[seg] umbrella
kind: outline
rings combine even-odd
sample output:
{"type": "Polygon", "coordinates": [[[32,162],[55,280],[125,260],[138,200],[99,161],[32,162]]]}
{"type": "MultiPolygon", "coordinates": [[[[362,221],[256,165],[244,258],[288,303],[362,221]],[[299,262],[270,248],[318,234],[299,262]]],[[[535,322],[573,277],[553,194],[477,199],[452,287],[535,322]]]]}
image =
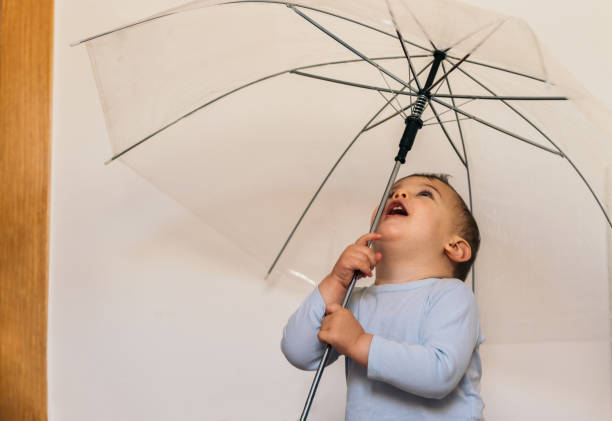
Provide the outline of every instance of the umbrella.
{"type": "Polygon", "coordinates": [[[406,173],[436,170],[452,174],[454,184],[472,208],[482,230],[483,246],[472,276],[489,342],[608,340],[605,259],[606,232],[611,224],[604,198],[612,148],[598,109],[588,95],[543,52],[529,28],[520,20],[448,1],[353,2],[196,1],[86,41],[103,105],[115,160],[119,159],[179,201],[262,263],[262,271],[277,279],[287,275],[313,283],[322,278],[341,249],[363,228],[387,178],[408,116],[418,109],[423,125],[405,165],[406,173]],[[421,91],[433,73],[428,92],[421,91]]]}

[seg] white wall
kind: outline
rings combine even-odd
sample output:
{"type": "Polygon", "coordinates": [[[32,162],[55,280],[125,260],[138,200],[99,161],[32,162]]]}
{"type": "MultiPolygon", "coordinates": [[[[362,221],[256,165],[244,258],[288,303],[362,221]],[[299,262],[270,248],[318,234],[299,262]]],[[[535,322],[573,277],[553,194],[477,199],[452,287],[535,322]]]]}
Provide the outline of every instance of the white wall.
{"type": "MultiPolygon", "coordinates": [[[[297,419],[313,376],[290,367],[279,351],[279,340],[285,320],[309,291],[307,284],[283,283],[268,284],[252,274],[247,258],[170,199],[121,164],[102,165],[110,154],[103,119],[85,47],[70,48],[69,43],[183,3],[178,0],[134,0],[128,1],[56,0],[55,68],[52,172],[49,313],[49,421],[147,420],[278,420],[297,419]]],[[[482,388],[490,420],[599,420],[612,419],[609,344],[588,343],[501,345],[482,347],[484,374],[482,388]],[[530,376],[536,371],[546,376],[530,376]]],[[[543,43],[602,101],[612,110],[612,58],[606,45],[612,38],[610,0],[585,0],[581,2],[471,0],[473,4],[524,17],[533,26],[543,43]]],[[[326,370],[310,420],[343,419],[345,389],[342,363],[326,370]]]]}

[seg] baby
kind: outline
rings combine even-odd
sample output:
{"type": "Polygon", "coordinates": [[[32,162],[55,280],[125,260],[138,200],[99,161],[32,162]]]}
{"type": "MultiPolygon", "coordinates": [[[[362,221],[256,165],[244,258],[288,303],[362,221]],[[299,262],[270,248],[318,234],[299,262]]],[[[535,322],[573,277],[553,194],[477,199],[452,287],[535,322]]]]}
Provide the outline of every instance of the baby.
{"type": "Polygon", "coordinates": [[[366,234],[345,249],[330,273],[290,318],[283,332],[281,348],[289,362],[300,369],[316,370],[326,343],[334,347],[328,363],[335,361],[341,353],[345,356],[347,387],[346,421],[424,420],[481,420],[484,405],[479,393],[482,369],[478,350],[485,337],[481,334],[477,304],[471,289],[463,283],[474,261],[479,247],[480,237],[476,222],[462,199],[448,183],[446,175],[416,174],[398,180],[393,186],[376,233],[366,234]],[[355,288],[347,311],[341,304],[354,272],[359,270],[362,276],[372,277],[374,266],[376,270],[376,283],[366,288],[355,288]],[[367,247],[368,240],[373,240],[373,250],[367,247]]]}

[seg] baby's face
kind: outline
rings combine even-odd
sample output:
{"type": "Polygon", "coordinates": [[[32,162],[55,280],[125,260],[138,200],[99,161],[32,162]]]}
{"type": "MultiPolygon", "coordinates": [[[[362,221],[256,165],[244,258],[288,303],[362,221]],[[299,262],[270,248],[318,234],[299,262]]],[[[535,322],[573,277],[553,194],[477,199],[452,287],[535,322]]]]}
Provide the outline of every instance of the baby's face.
{"type": "Polygon", "coordinates": [[[377,230],[383,237],[381,241],[406,242],[408,247],[424,247],[438,250],[455,233],[454,220],[457,200],[453,190],[438,180],[415,176],[399,180],[392,188],[377,230]]]}

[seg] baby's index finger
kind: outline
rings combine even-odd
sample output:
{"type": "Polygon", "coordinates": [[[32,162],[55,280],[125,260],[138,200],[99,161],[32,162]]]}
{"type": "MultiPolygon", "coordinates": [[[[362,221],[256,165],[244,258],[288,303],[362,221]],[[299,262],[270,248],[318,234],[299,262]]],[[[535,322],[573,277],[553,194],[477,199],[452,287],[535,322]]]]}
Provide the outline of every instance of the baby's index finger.
{"type": "Polygon", "coordinates": [[[368,241],[380,239],[382,238],[382,235],[378,233],[374,232],[372,233],[368,233],[361,236],[355,243],[356,244],[363,245],[367,245],[368,241]]]}

